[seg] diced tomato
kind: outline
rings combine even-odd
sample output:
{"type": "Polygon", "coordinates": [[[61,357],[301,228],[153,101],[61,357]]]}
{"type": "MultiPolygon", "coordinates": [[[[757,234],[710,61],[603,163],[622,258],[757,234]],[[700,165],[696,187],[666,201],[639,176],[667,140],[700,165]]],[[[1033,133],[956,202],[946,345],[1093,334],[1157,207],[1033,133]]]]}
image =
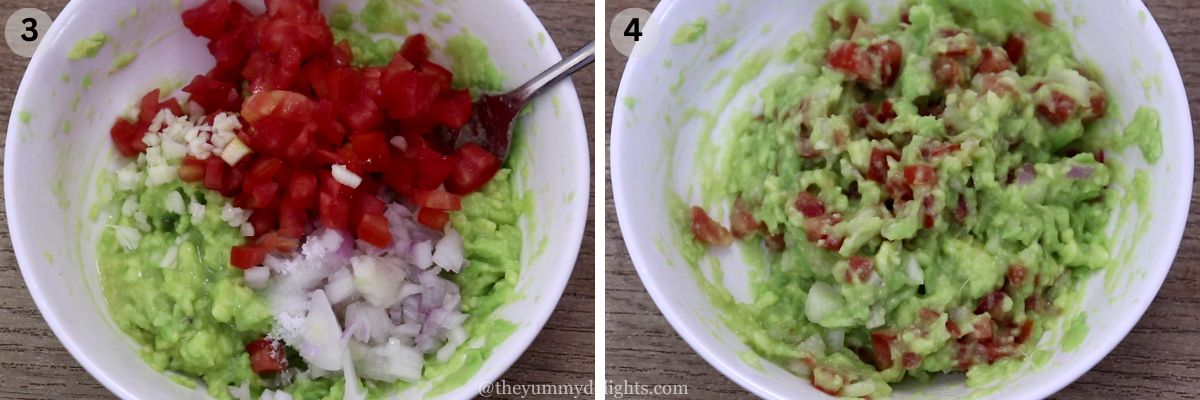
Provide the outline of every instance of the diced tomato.
{"type": "Polygon", "coordinates": [[[448,212],[443,210],[438,210],[430,208],[422,208],[418,210],[416,217],[417,221],[423,225],[436,230],[442,230],[449,221],[450,216],[448,212]]]}
{"type": "Polygon", "coordinates": [[[872,45],[868,49],[868,53],[877,60],[880,82],[885,89],[893,86],[900,74],[903,55],[902,47],[896,42],[891,39],[885,42],[872,45]]]}
{"type": "Polygon", "coordinates": [[[379,248],[386,248],[390,246],[392,242],[392,236],[388,228],[388,220],[381,214],[365,213],[359,221],[357,229],[357,237],[379,248]]]}
{"type": "Polygon", "coordinates": [[[870,180],[881,183],[885,181],[890,168],[888,163],[888,159],[899,160],[901,156],[897,151],[883,148],[874,148],[872,151],[866,176],[870,180]]]}
{"type": "Polygon", "coordinates": [[[1053,16],[1048,12],[1039,10],[1034,12],[1033,16],[1038,22],[1047,27],[1053,27],[1053,16]]]}
{"type": "Polygon", "coordinates": [[[980,301],[975,310],[974,309],[975,314],[982,314],[986,312],[991,313],[991,318],[999,318],[1003,312],[1001,307],[1004,299],[1009,298],[1007,294],[1001,291],[996,291],[984,296],[980,301]]]}
{"type": "Polygon", "coordinates": [[[944,56],[938,56],[932,64],[932,70],[936,81],[942,88],[950,88],[957,87],[963,79],[962,67],[958,60],[944,56]]]}
{"type": "Polygon", "coordinates": [[[261,265],[264,261],[267,254],[267,250],[253,245],[238,245],[231,248],[230,259],[230,264],[235,267],[243,270],[255,267],[261,265]]]}
{"type": "Polygon", "coordinates": [[[440,210],[453,211],[461,210],[462,206],[460,196],[443,191],[435,190],[416,190],[413,197],[413,202],[420,207],[426,207],[440,210]]]}
{"type": "Polygon", "coordinates": [[[957,143],[947,143],[935,141],[931,141],[921,148],[921,152],[922,158],[929,160],[937,158],[946,154],[959,151],[961,149],[961,145],[957,143]]]}
{"type": "Polygon", "coordinates": [[[784,234],[778,234],[772,235],[768,232],[764,232],[764,245],[770,250],[778,252],[781,252],[786,249],[786,240],[784,234]]]}
{"type": "MultiPolygon", "coordinates": [[[[234,27],[208,43],[207,48],[217,62],[208,74],[215,79],[232,83],[240,80],[249,52],[246,46],[245,34],[246,29],[239,27],[234,27]]],[[[238,3],[232,2],[233,10],[245,9],[238,3]]]]}
{"type": "Polygon", "coordinates": [[[826,207],[822,200],[814,195],[806,191],[802,191],[798,195],[795,201],[795,208],[808,218],[813,218],[825,215],[826,211],[826,207]]]}
{"type": "Polygon", "coordinates": [[[260,236],[256,241],[256,246],[267,251],[283,253],[289,253],[294,251],[298,248],[300,243],[298,239],[287,237],[277,232],[269,232],[260,236]]]}
{"type": "Polygon", "coordinates": [[[241,117],[251,124],[268,116],[275,117],[287,121],[305,123],[310,121],[316,104],[310,99],[302,94],[283,90],[272,90],[251,95],[245,102],[242,108],[241,117]]]}
{"type": "Polygon", "coordinates": [[[245,349],[249,356],[252,370],[257,374],[268,374],[281,372],[286,369],[288,365],[286,355],[286,351],[283,342],[267,338],[261,338],[246,344],[245,349]]]}
{"type": "Polygon", "coordinates": [[[229,0],[209,0],[199,6],[192,9],[187,10],[182,13],[182,18],[184,26],[190,31],[197,36],[204,37],[210,39],[215,39],[225,30],[227,21],[231,18],[231,10],[229,0]]]}
{"type": "Polygon", "coordinates": [[[1026,342],[1031,337],[1033,328],[1033,319],[1028,319],[1019,326],[1019,332],[1014,339],[1016,344],[1022,344],[1026,342]]]}
{"type": "Polygon", "coordinates": [[[309,218],[307,211],[303,208],[295,204],[285,202],[280,206],[279,221],[279,235],[283,237],[297,239],[302,238],[305,232],[305,227],[308,222],[309,218]]]}
{"type": "Polygon", "coordinates": [[[693,206],[691,210],[692,217],[691,230],[696,240],[706,245],[725,246],[732,244],[733,237],[729,230],[722,226],[711,218],[701,207],[693,206]]]}
{"type": "Polygon", "coordinates": [[[292,174],[287,190],[287,202],[301,208],[310,208],[314,206],[317,198],[317,179],[315,175],[305,172],[301,172],[292,174]]]}
{"type": "Polygon", "coordinates": [[[368,133],[358,133],[351,135],[349,139],[356,155],[359,157],[363,170],[367,172],[381,172],[386,170],[390,161],[390,150],[391,146],[382,132],[370,132],[368,133]]]}
{"type": "Polygon", "coordinates": [[[849,265],[844,277],[846,281],[851,283],[858,282],[860,283],[865,282],[869,279],[874,270],[872,259],[865,257],[856,255],[849,258],[849,265]]]}
{"type": "Polygon", "coordinates": [[[858,45],[853,42],[845,42],[830,50],[826,57],[826,62],[828,66],[845,74],[853,80],[864,80],[869,79],[872,73],[869,61],[863,53],[859,51],[858,45]]]}
{"type": "Polygon", "coordinates": [[[932,194],[927,196],[922,199],[922,209],[924,216],[924,227],[927,229],[933,229],[940,214],[938,209],[935,206],[936,199],[932,194]]]}
{"type": "Polygon", "coordinates": [[[1015,264],[1010,266],[1006,274],[1006,279],[1008,284],[1013,287],[1019,287],[1024,284],[1027,273],[1027,269],[1021,265],[1015,264]]]}
{"type": "Polygon", "coordinates": [[[283,160],[275,158],[266,157],[255,160],[245,178],[245,181],[252,184],[264,183],[272,180],[280,171],[284,166],[283,160]]]}
{"type": "Polygon", "coordinates": [[[419,70],[422,77],[432,82],[437,92],[441,93],[451,90],[453,75],[451,71],[435,63],[429,62],[422,64],[419,70]]]}
{"type": "Polygon", "coordinates": [[[300,131],[285,147],[283,152],[283,156],[290,161],[298,163],[306,161],[318,147],[317,138],[318,124],[309,121],[300,131]]]}
{"type": "Polygon", "coordinates": [[[938,174],[936,169],[929,165],[923,164],[918,164],[904,167],[904,172],[905,182],[914,188],[918,187],[935,185],[938,181],[938,174]]]}
{"type": "Polygon", "coordinates": [[[957,223],[961,224],[965,223],[968,217],[970,212],[968,206],[965,196],[959,194],[957,205],[954,212],[954,218],[957,223]]]}
{"type": "Polygon", "coordinates": [[[232,84],[211,78],[205,75],[196,75],[189,84],[181,90],[190,94],[190,100],[200,105],[206,112],[211,113],[226,111],[238,111],[242,104],[242,100],[238,89],[232,84]]]}
{"type": "Polygon", "coordinates": [[[243,195],[248,195],[245,207],[252,209],[262,209],[270,207],[274,204],[279,187],[278,183],[272,182],[263,182],[261,183],[254,183],[243,191],[243,195]]]}
{"type": "Polygon", "coordinates": [[[142,141],[144,130],[139,131],[138,127],[133,123],[124,119],[118,118],[110,130],[110,134],[114,144],[122,155],[126,157],[133,157],[145,150],[146,146],[142,141]]]}
{"type": "MultiPolygon", "coordinates": [[[[224,167],[223,170],[225,173],[223,180],[223,186],[220,190],[222,194],[227,197],[233,197],[238,194],[241,188],[243,187],[244,175],[243,169],[236,168],[224,167]]],[[[240,164],[245,166],[245,163],[240,164]]],[[[221,163],[224,164],[223,160],[221,163]]]]}
{"type": "Polygon", "coordinates": [[[1009,59],[1015,64],[1020,64],[1023,59],[1026,44],[1024,39],[1020,36],[1016,35],[1010,35],[1006,40],[1002,47],[1004,48],[1009,59]]]}
{"type": "Polygon", "coordinates": [[[1049,122],[1054,125],[1061,125],[1070,119],[1077,107],[1076,101],[1069,96],[1057,91],[1052,91],[1051,96],[1046,103],[1037,105],[1037,111],[1049,122]]]}
{"type": "Polygon", "coordinates": [[[324,227],[332,229],[344,229],[348,228],[349,206],[344,200],[328,193],[323,192],[318,195],[318,207],[319,219],[324,227]]]}
{"type": "Polygon", "coordinates": [[[494,155],[478,145],[471,143],[458,149],[455,153],[457,161],[452,173],[446,183],[447,190],[452,193],[463,195],[473,192],[481,188],[494,177],[500,168],[500,160],[494,155]]]}
{"type": "Polygon", "coordinates": [[[382,102],[390,117],[397,119],[403,119],[412,118],[428,111],[438,93],[434,82],[424,79],[419,72],[410,70],[391,75],[384,75],[381,83],[385,95],[382,102]]]}
{"type": "Polygon", "coordinates": [[[969,56],[975,52],[978,48],[974,36],[969,32],[951,29],[941,31],[943,38],[949,38],[946,49],[940,54],[944,56],[956,58],[969,56]]]}
{"type": "Polygon", "coordinates": [[[976,68],[976,73],[1001,73],[1013,67],[1013,63],[1009,59],[1008,55],[999,48],[990,47],[983,49],[981,61],[976,68]]]}
{"type": "Polygon", "coordinates": [[[426,37],[422,34],[408,36],[404,42],[401,49],[401,53],[406,60],[416,65],[420,65],[426,62],[429,58],[431,53],[427,43],[426,37]]]}
{"type": "MultiPolygon", "coordinates": [[[[380,127],[384,122],[385,118],[382,110],[376,102],[369,97],[364,95],[356,98],[350,103],[341,109],[341,120],[345,122],[353,131],[362,132],[371,131],[380,127]]],[[[331,137],[329,143],[338,143],[343,139],[340,135],[335,138],[331,137]]]]}
{"type": "Polygon", "coordinates": [[[258,210],[251,214],[248,223],[254,228],[255,237],[261,236],[275,230],[278,226],[278,213],[276,209],[272,208],[266,208],[258,210]]]}
{"type": "Polygon", "coordinates": [[[344,67],[350,66],[353,60],[352,48],[348,40],[344,39],[335,44],[330,50],[330,60],[335,66],[344,67]]]}
{"type": "Polygon", "coordinates": [[[880,109],[875,115],[876,120],[881,123],[887,123],[894,119],[898,116],[894,109],[893,103],[890,99],[883,101],[880,105],[880,109]]]}
{"type": "Polygon", "coordinates": [[[205,177],[206,163],[204,160],[197,159],[189,155],[184,158],[179,169],[178,175],[182,181],[191,183],[203,181],[205,177]]]}
{"type": "Polygon", "coordinates": [[[902,356],[902,367],[907,370],[915,369],[921,364],[922,358],[921,356],[915,353],[911,352],[905,352],[902,356]]]}
{"type": "Polygon", "coordinates": [[[459,129],[470,120],[473,110],[472,100],[469,91],[463,90],[457,90],[444,94],[436,100],[433,106],[433,111],[434,117],[439,123],[448,128],[453,129],[459,129]]]}
{"type": "Polygon", "coordinates": [[[741,197],[737,197],[732,206],[730,218],[731,226],[731,232],[736,239],[743,239],[751,235],[762,228],[762,224],[756,220],[752,213],[741,197]]]}
{"type": "Polygon", "coordinates": [[[1085,122],[1094,120],[1104,116],[1107,111],[1107,96],[1103,93],[1097,93],[1091,97],[1088,112],[1084,118],[1085,122]]]}
{"type": "Polygon", "coordinates": [[[889,369],[894,365],[894,357],[892,353],[893,344],[897,336],[893,333],[885,331],[875,331],[870,333],[874,358],[876,368],[881,371],[889,369]]]}
{"type": "Polygon", "coordinates": [[[204,185],[207,189],[221,191],[225,186],[224,181],[225,173],[227,168],[224,161],[217,157],[210,157],[205,162],[204,185]]]}
{"type": "Polygon", "coordinates": [[[860,128],[864,128],[868,126],[874,113],[873,106],[869,103],[863,103],[856,109],[852,115],[852,119],[855,125],[860,128]]]}

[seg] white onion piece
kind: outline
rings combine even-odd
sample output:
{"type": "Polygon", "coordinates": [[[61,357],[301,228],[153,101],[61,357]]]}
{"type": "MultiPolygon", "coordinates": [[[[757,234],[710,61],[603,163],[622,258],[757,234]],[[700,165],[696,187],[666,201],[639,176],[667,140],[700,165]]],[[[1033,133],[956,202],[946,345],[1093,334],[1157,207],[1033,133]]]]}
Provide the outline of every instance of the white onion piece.
{"type": "Polygon", "coordinates": [[[369,379],[384,381],[393,381],[397,380],[414,381],[420,379],[424,361],[423,355],[412,347],[404,345],[401,341],[393,338],[381,345],[372,347],[355,341],[350,341],[350,350],[356,361],[360,376],[369,379]]]}
{"type": "Polygon", "coordinates": [[[421,269],[428,269],[433,263],[433,243],[430,241],[421,241],[412,245],[411,249],[409,251],[409,262],[421,269]]]}
{"type": "Polygon", "coordinates": [[[906,264],[905,275],[911,285],[919,285],[924,283],[924,275],[923,270],[918,263],[915,257],[910,256],[906,264]]]}
{"type": "Polygon", "coordinates": [[[340,338],[342,331],[324,290],[318,289],[312,292],[308,305],[307,326],[300,349],[300,355],[310,364],[326,370],[336,371],[340,368],[342,363],[340,338]]]}
{"type": "Polygon", "coordinates": [[[378,342],[382,342],[387,339],[388,333],[392,330],[394,326],[385,309],[365,303],[360,302],[351,304],[346,308],[345,319],[348,326],[359,322],[364,328],[365,333],[364,337],[356,337],[356,339],[365,343],[378,342]]]}
{"type": "Polygon", "coordinates": [[[344,387],[343,400],[362,400],[366,398],[366,391],[362,388],[361,383],[356,373],[352,355],[344,349],[343,352],[343,359],[344,387]]]}
{"type": "Polygon", "coordinates": [[[875,304],[869,310],[868,319],[865,325],[866,328],[870,329],[874,329],[882,326],[886,323],[885,318],[885,311],[880,304],[875,304]]]}
{"type": "Polygon", "coordinates": [[[823,282],[816,282],[810,289],[806,300],[805,309],[808,320],[815,323],[819,323],[834,313],[841,307],[843,300],[841,294],[837,290],[827,283],[823,282]]]}
{"type": "Polygon", "coordinates": [[[447,362],[459,346],[467,340],[467,332],[460,326],[458,326],[450,330],[447,335],[448,339],[445,345],[440,348],[437,353],[437,360],[440,362],[447,362]]]}
{"type": "Polygon", "coordinates": [[[1036,170],[1032,165],[1028,164],[1023,164],[1016,172],[1016,182],[1021,185],[1026,185],[1032,182],[1036,177],[1036,170]]]}
{"type": "Polygon", "coordinates": [[[335,304],[339,304],[350,299],[357,294],[353,276],[349,269],[344,268],[339,270],[329,277],[325,289],[327,295],[331,303],[335,304]]]}
{"type": "Polygon", "coordinates": [[[432,258],[433,263],[444,270],[455,273],[459,272],[465,263],[465,249],[462,237],[452,228],[448,227],[444,236],[437,243],[434,250],[432,258]]]}
{"type": "Polygon", "coordinates": [[[838,329],[827,331],[825,337],[827,346],[832,349],[836,349],[840,348],[844,346],[844,340],[845,334],[844,330],[838,329]]]}
{"type": "Polygon", "coordinates": [[[234,387],[233,386],[229,387],[229,394],[236,399],[241,400],[252,400],[251,395],[250,389],[248,381],[244,381],[241,385],[234,387]]]}
{"type": "Polygon", "coordinates": [[[1095,172],[1095,168],[1083,166],[1072,166],[1068,172],[1067,175],[1068,178],[1076,180],[1082,180],[1090,178],[1095,172]]]}
{"type": "Polygon", "coordinates": [[[281,390],[275,392],[275,395],[274,400],[293,400],[293,397],[288,393],[281,390]]]}
{"type": "Polygon", "coordinates": [[[400,260],[393,258],[380,258],[368,256],[356,256],[350,259],[353,270],[355,286],[366,301],[371,304],[380,307],[389,308],[402,300],[398,297],[406,272],[397,262],[400,260]]]}
{"type": "Polygon", "coordinates": [[[254,289],[261,289],[267,286],[271,270],[267,267],[263,267],[261,266],[248,269],[244,271],[244,278],[247,286],[254,289]]]}

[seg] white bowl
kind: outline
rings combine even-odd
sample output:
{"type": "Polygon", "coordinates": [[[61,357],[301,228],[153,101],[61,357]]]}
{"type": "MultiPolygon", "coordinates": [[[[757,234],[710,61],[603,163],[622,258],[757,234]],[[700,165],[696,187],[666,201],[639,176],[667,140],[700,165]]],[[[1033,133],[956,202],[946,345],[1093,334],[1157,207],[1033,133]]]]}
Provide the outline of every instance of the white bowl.
{"type": "MultiPolygon", "coordinates": [[[[25,282],[48,324],[74,357],[109,390],[124,399],[207,398],[202,392],[186,389],[148,367],[138,355],[135,343],[115,327],[105,305],[94,260],[96,224],[87,216],[96,175],[113,151],[108,131],[116,116],[151,89],[163,83],[186,81],[214,65],[203,41],[183,29],[179,11],[168,1],[154,0],[72,1],[53,24],[31,63],[19,89],[9,127],[4,169],[7,217],[14,247],[25,282]],[[66,55],[76,42],[99,31],[107,32],[112,39],[96,58],[70,62],[66,55]],[[107,74],[115,54],[111,43],[121,43],[122,51],[137,50],[138,58],[123,71],[107,74]],[[81,79],[90,73],[94,81],[90,90],[81,89],[81,79]],[[28,124],[20,122],[23,111],[32,114],[28,124]],[[64,121],[71,121],[69,132],[63,132],[64,121]],[[135,18],[128,17],[132,8],[139,10],[135,18]],[[77,95],[79,100],[74,111],[70,105],[77,95]]],[[[523,172],[515,174],[523,188],[535,194],[535,215],[522,221],[524,239],[520,280],[517,287],[521,298],[497,311],[501,317],[517,324],[517,330],[498,346],[471,380],[440,398],[461,399],[474,397],[482,385],[492,382],[516,360],[537,335],[555,307],[571,273],[582,238],[591,179],[586,130],[576,92],[569,83],[555,87],[534,103],[534,112],[523,119],[528,141],[523,172]]],[[[524,2],[517,0],[451,0],[440,6],[430,3],[419,8],[424,19],[410,28],[441,41],[467,28],[487,44],[493,59],[506,77],[506,87],[513,88],[561,58],[541,23],[524,2]],[[434,30],[431,21],[438,7],[452,14],[452,22],[434,30]]],[[[357,11],[366,1],[323,1],[326,12],[336,3],[346,3],[357,11]]],[[[184,9],[199,5],[200,0],[183,0],[184,9]]]]}
{"type": "MultiPolygon", "coordinates": [[[[768,398],[827,398],[806,380],[764,360],[757,368],[742,357],[753,352],[723,324],[678,252],[665,191],[675,191],[687,202],[698,199],[687,197],[696,182],[691,165],[700,131],[698,122],[669,129],[672,120],[678,126],[688,108],[712,109],[725,89],[723,84],[706,93],[705,86],[714,72],[735,68],[753,51],[766,48],[777,49],[791,34],[811,26],[812,16],[823,1],[781,1],[665,0],[659,5],[645,27],[646,39],[658,42],[630,59],[621,83],[612,120],[611,171],[616,208],[629,252],[641,278],[660,310],[680,335],[714,367],[755,394],[768,398]],[[676,29],[703,16],[708,20],[708,34],[695,44],[678,46],[668,44],[676,29]],[[736,45],[723,57],[710,60],[715,44],[725,38],[736,38],[736,45]],[[682,68],[690,69],[676,96],[670,94],[682,68]],[[733,8],[722,13],[721,4],[731,4],[733,8]]],[[[1096,62],[1119,103],[1123,123],[1127,123],[1138,106],[1147,105],[1160,112],[1164,154],[1157,164],[1147,167],[1134,149],[1116,156],[1133,168],[1147,168],[1152,179],[1151,222],[1133,253],[1134,265],[1124,265],[1112,278],[1116,288],[1111,293],[1104,288],[1105,274],[1095,274],[1087,283],[1082,307],[1091,331],[1075,352],[1060,351],[1055,333],[1047,334],[1039,345],[1055,353],[1045,368],[1028,368],[995,385],[977,390],[966,388],[961,375],[939,377],[926,386],[903,385],[896,390],[895,397],[960,398],[972,392],[985,398],[1036,399],[1046,398],[1085,373],[1117,345],[1138,320],[1157,293],[1172,263],[1187,219],[1193,176],[1193,138],[1188,103],[1178,68],[1162,34],[1142,2],[1119,0],[1058,0],[1054,18],[1076,33],[1076,53],[1096,62]]],[[[721,256],[726,285],[736,297],[745,294],[745,266],[736,254],[721,256]]],[[[735,109],[757,94],[773,73],[769,66],[762,76],[746,85],[730,105],[735,109]]],[[[875,17],[895,12],[897,1],[870,1],[875,17]]],[[[1128,238],[1131,229],[1117,233],[1128,238]]]]}

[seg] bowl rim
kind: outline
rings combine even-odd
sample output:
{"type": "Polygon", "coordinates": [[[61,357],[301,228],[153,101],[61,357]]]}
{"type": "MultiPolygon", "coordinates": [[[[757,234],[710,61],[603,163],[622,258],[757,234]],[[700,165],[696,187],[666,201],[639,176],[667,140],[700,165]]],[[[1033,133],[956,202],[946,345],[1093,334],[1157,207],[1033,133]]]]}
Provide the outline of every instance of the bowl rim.
{"type": "MultiPolygon", "coordinates": [[[[576,186],[567,188],[578,194],[570,201],[568,219],[557,223],[566,222],[568,235],[559,238],[565,249],[561,261],[562,275],[550,282],[555,289],[543,294],[537,316],[530,320],[501,343],[486,360],[494,358],[500,367],[491,372],[479,371],[461,385],[441,395],[447,397],[470,398],[477,394],[479,386],[496,381],[525,353],[553,314],[569,282],[578,259],[587,222],[589,201],[592,192],[591,171],[586,124],[581,103],[572,78],[567,78],[547,90],[544,97],[551,97],[559,90],[562,125],[577,128],[576,135],[585,139],[561,141],[565,150],[578,155],[579,173],[567,180],[576,186]],[[502,348],[512,348],[511,352],[498,352],[502,348]]],[[[103,369],[84,348],[76,343],[59,315],[50,312],[46,293],[37,281],[29,278],[35,264],[34,251],[25,240],[24,217],[8,211],[22,209],[20,196],[9,195],[18,192],[13,179],[4,179],[4,207],[10,239],[22,278],[39,312],[56,337],[79,364],[104,387],[121,399],[135,399],[130,389],[137,386],[136,382],[124,380],[118,372],[103,369]]],[[[53,81],[41,77],[45,65],[52,62],[47,50],[35,51],[26,69],[14,98],[10,119],[26,102],[30,88],[40,81],[53,81]]],[[[532,50],[550,52],[550,64],[563,59],[553,38],[533,9],[525,1],[509,0],[519,19],[529,23],[532,33],[545,36],[548,50],[532,50]]],[[[78,15],[88,2],[74,1],[68,3],[51,24],[39,49],[61,47],[65,23],[78,15]]],[[[5,143],[4,160],[14,160],[22,145],[18,139],[18,124],[9,123],[5,143]]],[[[5,176],[17,176],[15,163],[5,162],[2,169],[5,176]]],[[[109,313],[105,306],[101,312],[109,313]]]]}
{"type": "MultiPolygon", "coordinates": [[[[626,129],[630,111],[620,107],[614,107],[611,124],[610,168],[615,209],[626,247],[640,279],[663,316],[684,341],[707,362],[728,378],[757,396],[773,399],[788,399],[785,394],[772,391],[750,375],[746,366],[725,362],[718,354],[724,346],[702,339],[703,333],[685,328],[684,311],[659,285],[647,279],[653,266],[649,265],[646,246],[650,239],[621,216],[637,201],[634,190],[626,188],[618,182],[627,174],[626,159],[619,150],[626,146],[626,141],[634,140],[626,129]]],[[[1060,368],[1050,384],[1042,386],[1030,394],[1030,399],[1040,399],[1054,394],[1076,380],[1100,362],[1124,339],[1145,313],[1161,288],[1174,263],[1186,225],[1186,218],[1175,218],[1166,222],[1167,228],[1162,237],[1166,241],[1163,250],[1169,250],[1171,255],[1167,268],[1156,268],[1146,278],[1147,289],[1152,288],[1154,296],[1141,305],[1128,311],[1129,318],[1122,319],[1107,331],[1120,333],[1108,335],[1093,347],[1100,349],[1072,364],[1060,368]]],[[[1182,128],[1175,134],[1194,138],[1191,115],[1187,95],[1176,58],[1154,16],[1142,2],[1132,2],[1133,11],[1146,13],[1150,39],[1156,47],[1165,49],[1162,97],[1179,99],[1171,110],[1160,110],[1160,115],[1172,115],[1182,128]]],[[[1190,197],[1193,187],[1193,168],[1189,165],[1183,173],[1181,181],[1188,190],[1179,194],[1165,215],[1188,215],[1191,202],[1190,197]]],[[[650,71],[656,59],[642,56],[629,58],[620,82],[632,81],[650,71]]],[[[662,0],[652,13],[647,26],[664,26],[666,15],[676,6],[683,4],[685,0],[662,0]]],[[[1186,141],[1187,145],[1180,148],[1181,159],[1194,160],[1194,142],[1186,141]]],[[[620,84],[615,98],[622,98],[630,90],[628,86],[620,84]]]]}

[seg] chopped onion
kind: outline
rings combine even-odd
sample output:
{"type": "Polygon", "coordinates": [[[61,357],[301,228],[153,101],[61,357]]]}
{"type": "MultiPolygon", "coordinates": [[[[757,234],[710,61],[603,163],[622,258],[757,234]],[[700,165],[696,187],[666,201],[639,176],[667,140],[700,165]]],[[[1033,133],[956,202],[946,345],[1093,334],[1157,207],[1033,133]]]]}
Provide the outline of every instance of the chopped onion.
{"type": "Polygon", "coordinates": [[[844,330],[838,329],[827,331],[825,336],[827,347],[835,349],[841,348],[844,346],[844,342],[845,334],[844,330]]]}
{"type": "Polygon", "coordinates": [[[430,241],[421,241],[412,245],[412,246],[409,252],[409,262],[421,269],[428,269],[433,263],[433,243],[430,241]]]}
{"type": "Polygon", "coordinates": [[[827,283],[823,282],[816,282],[810,289],[808,293],[805,306],[806,316],[808,320],[815,323],[819,323],[837,311],[841,306],[843,300],[841,294],[837,290],[827,283]]]}
{"type": "Polygon", "coordinates": [[[1021,185],[1026,185],[1033,182],[1036,177],[1036,171],[1032,164],[1023,164],[1016,172],[1016,182],[1021,185]]]}
{"type": "Polygon", "coordinates": [[[318,289],[312,292],[308,305],[307,329],[303,337],[303,343],[300,347],[300,355],[309,363],[317,367],[327,370],[335,371],[341,368],[342,359],[340,339],[342,331],[324,290],[318,289]]]}
{"type": "Polygon", "coordinates": [[[244,275],[245,282],[248,287],[256,289],[261,289],[267,286],[270,275],[270,268],[261,266],[260,267],[256,267],[245,270],[244,275]]]}
{"type": "Polygon", "coordinates": [[[325,290],[331,303],[338,304],[350,299],[357,294],[353,277],[349,269],[344,268],[338,270],[328,278],[328,282],[325,286],[325,290]]]}
{"type": "Polygon", "coordinates": [[[885,311],[881,304],[874,304],[869,310],[868,319],[865,325],[866,329],[874,329],[883,326],[885,323],[885,311]]]}
{"type": "Polygon", "coordinates": [[[456,273],[459,272],[465,263],[465,249],[462,237],[453,228],[448,226],[444,235],[436,244],[432,257],[432,262],[444,270],[456,273]]]}
{"type": "Polygon", "coordinates": [[[906,264],[905,275],[911,285],[919,285],[924,283],[924,275],[923,270],[917,262],[916,257],[910,256],[906,264]]]}
{"type": "Polygon", "coordinates": [[[379,307],[388,308],[401,301],[398,295],[405,278],[406,271],[397,264],[398,259],[390,258],[381,258],[369,256],[356,256],[350,259],[353,270],[355,286],[366,301],[371,304],[379,307]]]}
{"type": "Polygon", "coordinates": [[[1072,166],[1068,172],[1067,175],[1068,178],[1078,180],[1082,180],[1090,178],[1095,172],[1095,168],[1083,166],[1072,166]]]}

